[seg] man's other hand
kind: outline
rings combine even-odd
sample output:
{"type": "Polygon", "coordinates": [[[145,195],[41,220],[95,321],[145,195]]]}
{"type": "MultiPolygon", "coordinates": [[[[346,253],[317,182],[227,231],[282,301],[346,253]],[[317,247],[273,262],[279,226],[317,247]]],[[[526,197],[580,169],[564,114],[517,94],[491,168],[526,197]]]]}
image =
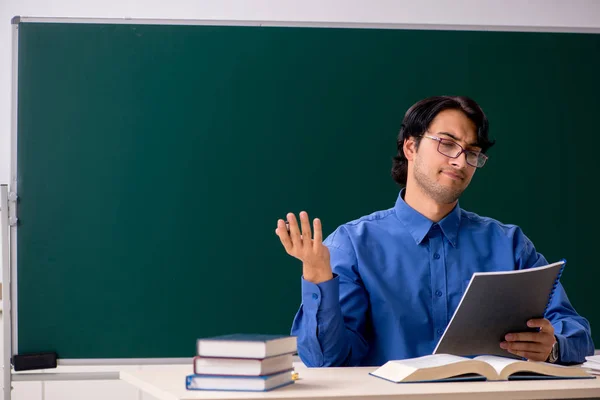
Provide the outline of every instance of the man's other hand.
{"type": "Polygon", "coordinates": [[[551,352],[553,346],[556,340],[553,327],[549,320],[545,319],[532,319],[527,322],[528,327],[537,327],[541,329],[537,332],[530,332],[510,333],[505,336],[505,341],[500,343],[500,347],[514,354],[532,361],[546,361],[551,352]]]}
{"type": "Polygon", "coordinates": [[[330,256],[328,248],[322,242],[322,229],[321,222],[317,217],[313,222],[313,229],[311,230],[309,218],[307,213],[303,211],[300,214],[301,227],[298,224],[295,215],[289,212],[286,216],[289,226],[289,234],[285,223],[282,219],[278,220],[275,232],[278,236],[287,253],[303,262],[303,276],[305,280],[314,283],[320,283],[329,280],[333,278],[332,270],[330,264],[330,256]]]}

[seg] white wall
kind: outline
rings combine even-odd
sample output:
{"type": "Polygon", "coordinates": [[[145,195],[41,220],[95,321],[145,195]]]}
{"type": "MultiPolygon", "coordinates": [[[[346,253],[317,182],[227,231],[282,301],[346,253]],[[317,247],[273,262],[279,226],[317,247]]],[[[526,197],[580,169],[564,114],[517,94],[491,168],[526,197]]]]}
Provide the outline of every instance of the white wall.
{"type": "MultiPolygon", "coordinates": [[[[242,20],[321,22],[342,22],[384,24],[416,24],[479,25],[503,27],[542,27],[559,29],[600,28],[600,1],[590,0],[390,0],[167,0],[0,0],[0,183],[9,183],[11,111],[11,28],[10,21],[13,16],[58,17],[81,17],[182,19],[242,20]]],[[[46,384],[42,395],[42,385],[38,383],[17,383],[15,387],[15,399],[52,399],[66,398],[67,387],[57,383],[46,384]]],[[[98,389],[98,395],[104,398],[129,399],[149,398],[116,383],[91,383],[91,387],[98,389]]],[[[86,397],[83,393],[76,390],[70,395],[86,397]]]]}

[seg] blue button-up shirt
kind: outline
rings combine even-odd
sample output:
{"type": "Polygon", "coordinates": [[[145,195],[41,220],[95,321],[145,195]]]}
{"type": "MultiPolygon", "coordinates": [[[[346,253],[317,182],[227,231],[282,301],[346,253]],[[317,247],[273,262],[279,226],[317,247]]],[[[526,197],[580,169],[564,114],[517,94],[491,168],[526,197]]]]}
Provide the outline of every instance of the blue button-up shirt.
{"type": "MultiPolygon", "coordinates": [[[[402,190],[393,208],[377,212],[340,226],[324,242],[330,251],[333,279],[316,285],[302,279],[302,304],[294,320],[291,333],[298,337],[298,354],[307,366],[336,366],[383,365],[387,360],[410,358],[431,354],[450,320],[474,272],[530,268],[548,264],[544,257],[536,251],[532,243],[517,226],[503,224],[461,209],[458,205],[440,222],[435,224],[404,202],[402,190]]],[[[585,356],[595,352],[588,321],[576,313],[569,301],[563,288],[559,283],[545,316],[553,325],[560,349],[560,363],[583,362],[585,356]]]]}

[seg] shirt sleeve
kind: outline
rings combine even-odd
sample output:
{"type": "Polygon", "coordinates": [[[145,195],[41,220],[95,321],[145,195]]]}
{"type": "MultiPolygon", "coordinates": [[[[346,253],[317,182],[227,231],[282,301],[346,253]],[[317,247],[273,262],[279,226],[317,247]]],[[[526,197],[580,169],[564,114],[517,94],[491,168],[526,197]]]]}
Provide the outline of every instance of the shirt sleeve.
{"type": "Polygon", "coordinates": [[[341,366],[357,366],[367,353],[368,347],[364,335],[365,321],[368,305],[368,296],[357,269],[356,256],[345,228],[339,227],[324,243],[330,251],[330,261],[335,278],[317,285],[302,279],[302,303],[295,317],[292,327],[291,334],[298,337],[298,353],[304,364],[310,367],[341,366]]]}
{"type": "MultiPolygon", "coordinates": [[[[559,282],[548,306],[544,317],[552,323],[559,346],[560,353],[558,362],[562,364],[572,364],[585,362],[585,356],[594,355],[594,345],[591,335],[591,330],[589,322],[583,317],[579,315],[571,304],[562,285],[559,282]]],[[[535,249],[531,241],[522,233],[518,232],[519,237],[516,238],[517,250],[517,268],[521,269],[542,266],[548,264],[547,260],[540,254],[535,249]]]]}

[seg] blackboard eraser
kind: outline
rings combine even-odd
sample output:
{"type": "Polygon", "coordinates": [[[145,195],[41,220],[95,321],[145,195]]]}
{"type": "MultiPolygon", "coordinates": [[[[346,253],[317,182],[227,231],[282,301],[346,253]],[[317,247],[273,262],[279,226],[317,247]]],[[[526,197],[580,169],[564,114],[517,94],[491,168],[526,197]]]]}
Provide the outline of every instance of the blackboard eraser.
{"type": "Polygon", "coordinates": [[[13,367],[15,371],[22,371],[40,369],[48,369],[57,367],[57,354],[54,352],[43,352],[41,353],[34,353],[18,355],[13,355],[12,360],[13,367]]]}

